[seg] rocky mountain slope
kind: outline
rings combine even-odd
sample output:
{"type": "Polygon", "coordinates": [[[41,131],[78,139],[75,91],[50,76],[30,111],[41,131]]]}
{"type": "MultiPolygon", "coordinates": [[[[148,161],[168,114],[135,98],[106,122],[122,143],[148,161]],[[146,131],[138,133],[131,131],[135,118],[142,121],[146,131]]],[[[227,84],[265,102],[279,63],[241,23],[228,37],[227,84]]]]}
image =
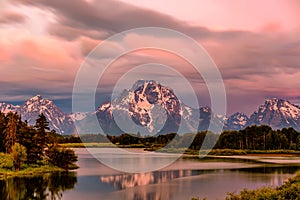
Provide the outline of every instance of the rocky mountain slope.
{"type": "Polygon", "coordinates": [[[40,113],[44,114],[49,122],[50,128],[61,134],[70,134],[75,133],[74,120],[82,124],[86,124],[87,129],[82,132],[95,133],[95,124],[91,124],[90,119],[95,114],[104,133],[116,135],[126,132],[129,133],[135,133],[139,132],[146,135],[161,134],[173,132],[183,133],[207,130],[211,121],[212,127],[224,123],[224,130],[240,130],[252,125],[268,125],[275,129],[280,129],[286,127],[292,127],[300,132],[300,107],[289,102],[289,101],[275,98],[266,100],[250,117],[240,112],[238,112],[228,117],[216,115],[209,107],[203,107],[199,109],[195,109],[181,103],[174,93],[173,90],[154,81],[147,81],[139,80],[129,89],[124,91],[111,102],[104,102],[94,113],[81,113],[67,114],[62,112],[51,100],[45,99],[38,95],[28,99],[21,107],[6,103],[0,103],[0,111],[3,113],[14,112],[18,112],[21,116],[23,120],[27,120],[29,124],[34,125],[36,119],[40,113]]]}
{"type": "Polygon", "coordinates": [[[53,129],[54,130],[58,133],[65,134],[70,134],[74,132],[74,125],[72,120],[68,115],[64,113],[50,100],[42,98],[39,94],[27,100],[23,105],[19,106],[15,106],[10,104],[4,103],[0,103],[0,108],[1,112],[5,113],[12,112],[16,112],[20,114],[22,118],[22,120],[27,120],[28,124],[33,125],[34,125],[37,118],[40,113],[43,113],[46,117],[49,122],[49,126],[51,130],[53,129]]]}
{"type": "Polygon", "coordinates": [[[299,106],[293,104],[286,100],[274,98],[272,99],[266,99],[264,104],[260,106],[259,107],[250,117],[250,123],[259,125],[261,124],[265,124],[270,126],[274,129],[280,129],[286,127],[292,127],[297,130],[299,131],[300,129],[300,110],[299,106]]]}
{"type": "Polygon", "coordinates": [[[97,109],[96,113],[101,126],[104,132],[110,134],[117,135],[123,132],[132,133],[140,132],[146,135],[161,134],[173,132],[182,133],[202,131],[208,129],[210,122],[212,122],[212,127],[223,123],[221,119],[211,112],[210,107],[203,107],[199,109],[195,109],[181,103],[174,93],[172,89],[162,85],[155,81],[145,81],[139,80],[133,85],[131,89],[123,91],[120,95],[111,102],[106,102],[97,109]]]}

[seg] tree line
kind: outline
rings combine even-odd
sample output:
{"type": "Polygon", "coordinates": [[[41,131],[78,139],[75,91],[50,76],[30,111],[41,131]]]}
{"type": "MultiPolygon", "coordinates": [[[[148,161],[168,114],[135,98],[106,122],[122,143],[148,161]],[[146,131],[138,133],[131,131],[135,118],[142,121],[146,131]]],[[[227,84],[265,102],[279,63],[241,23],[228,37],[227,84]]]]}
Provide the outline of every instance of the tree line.
{"type": "Polygon", "coordinates": [[[21,116],[16,113],[10,112],[6,114],[0,112],[0,152],[7,154],[12,156],[13,160],[13,164],[16,171],[20,170],[22,164],[41,164],[44,159],[50,164],[66,169],[69,169],[75,167],[75,162],[77,161],[77,157],[72,149],[60,148],[58,146],[59,139],[61,138],[54,130],[50,131],[49,124],[45,116],[41,113],[38,117],[34,126],[28,125],[27,121],[22,121],[21,116]]]}
{"type": "Polygon", "coordinates": [[[258,126],[254,125],[238,131],[229,130],[223,131],[220,135],[207,131],[203,131],[196,134],[187,133],[183,135],[179,135],[175,133],[172,133],[164,135],[145,137],[138,137],[138,134],[129,134],[125,133],[119,136],[113,136],[107,135],[107,138],[113,143],[119,145],[142,144],[146,147],[152,146],[164,146],[170,143],[170,147],[177,148],[188,148],[193,150],[206,149],[229,149],[252,150],[281,150],[283,149],[300,150],[300,133],[292,128],[284,128],[280,130],[272,130],[272,128],[266,125],[262,125],[258,126]]]}

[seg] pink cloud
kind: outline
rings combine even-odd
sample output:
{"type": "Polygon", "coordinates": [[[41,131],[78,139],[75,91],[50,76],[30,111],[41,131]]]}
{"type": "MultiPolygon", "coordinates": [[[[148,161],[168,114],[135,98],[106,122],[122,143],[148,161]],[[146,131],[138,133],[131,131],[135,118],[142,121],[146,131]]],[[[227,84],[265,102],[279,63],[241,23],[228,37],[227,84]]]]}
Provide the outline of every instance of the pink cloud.
{"type": "MultiPolygon", "coordinates": [[[[100,5],[78,0],[71,3],[62,2],[63,1],[26,1],[31,3],[25,5],[28,9],[21,12],[28,15],[27,24],[5,24],[0,26],[0,69],[2,73],[2,81],[8,82],[12,85],[19,84],[23,87],[52,91],[71,91],[73,82],[78,68],[86,55],[108,35],[130,28],[139,27],[145,25],[168,27],[181,31],[194,37],[200,44],[204,46],[218,66],[224,78],[230,101],[233,102],[231,110],[240,102],[241,108],[243,101],[252,101],[256,103],[268,95],[282,95],[288,97],[296,97],[299,90],[299,63],[300,47],[299,33],[300,3],[292,0],[282,1],[238,1],[234,0],[222,1],[217,0],[205,1],[191,0],[187,2],[175,2],[171,0],[159,1],[151,1],[127,0],[125,1],[150,10],[115,2],[105,1],[105,6],[109,8],[119,4],[118,9],[105,9],[100,5]],[[50,17],[43,18],[44,10],[50,17]],[[31,12],[37,7],[37,15],[31,12]]],[[[121,58],[112,65],[104,79],[107,87],[133,66],[149,62],[156,62],[172,66],[190,79],[198,90],[200,95],[204,93],[202,80],[188,63],[176,56],[162,51],[145,50],[132,53],[121,58]]],[[[134,45],[138,43],[148,41],[149,45],[158,43],[162,40],[168,40],[170,45],[179,49],[184,46],[179,40],[161,36],[151,37],[144,35],[132,35],[124,39],[127,45],[134,45]]],[[[7,15],[8,18],[18,21],[23,20],[15,15],[7,15]]],[[[102,57],[109,56],[114,49],[107,49],[107,54],[102,57]]],[[[123,49],[116,44],[112,44],[119,52],[123,49]]],[[[15,89],[2,87],[1,91],[15,89]]],[[[186,53],[190,53],[188,48],[186,53]]]]}
{"type": "Polygon", "coordinates": [[[43,88],[41,87],[50,88],[55,88],[55,85],[61,84],[66,85],[70,88],[78,68],[83,59],[80,49],[80,46],[78,42],[69,42],[47,36],[37,36],[26,33],[18,37],[9,36],[10,34],[15,33],[21,34],[24,32],[0,30],[0,35],[6,35],[9,40],[0,40],[0,47],[1,51],[0,62],[1,62],[0,69],[2,72],[2,81],[9,82],[13,84],[22,83],[24,87],[43,88]]]}

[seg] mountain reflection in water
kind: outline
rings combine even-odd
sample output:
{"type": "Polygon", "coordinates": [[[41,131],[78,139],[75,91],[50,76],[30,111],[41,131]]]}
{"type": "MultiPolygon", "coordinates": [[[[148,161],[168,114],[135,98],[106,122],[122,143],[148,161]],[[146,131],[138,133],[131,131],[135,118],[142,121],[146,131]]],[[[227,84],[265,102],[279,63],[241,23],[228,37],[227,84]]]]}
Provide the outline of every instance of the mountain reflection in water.
{"type": "Polygon", "coordinates": [[[173,179],[183,177],[192,176],[192,171],[190,170],[178,170],[174,171],[157,171],[149,173],[131,174],[112,175],[110,176],[101,176],[100,178],[101,182],[109,184],[113,184],[115,190],[120,190],[133,187],[145,185],[154,184],[166,182],[173,179]]]}
{"type": "Polygon", "coordinates": [[[287,166],[285,167],[269,167],[249,168],[245,169],[217,170],[184,170],[162,171],[156,171],[149,173],[143,173],[131,174],[127,173],[125,174],[107,175],[103,175],[99,177],[101,182],[112,186],[116,190],[120,190],[153,184],[158,184],[167,182],[179,178],[195,176],[213,174],[220,174],[229,173],[234,171],[245,172],[249,174],[248,179],[266,179],[260,181],[269,181],[269,185],[274,187],[279,186],[286,180],[284,174],[289,173],[296,173],[297,170],[299,170],[299,167],[287,166]],[[270,177],[262,176],[258,175],[261,173],[266,174],[270,174],[270,177]]]}

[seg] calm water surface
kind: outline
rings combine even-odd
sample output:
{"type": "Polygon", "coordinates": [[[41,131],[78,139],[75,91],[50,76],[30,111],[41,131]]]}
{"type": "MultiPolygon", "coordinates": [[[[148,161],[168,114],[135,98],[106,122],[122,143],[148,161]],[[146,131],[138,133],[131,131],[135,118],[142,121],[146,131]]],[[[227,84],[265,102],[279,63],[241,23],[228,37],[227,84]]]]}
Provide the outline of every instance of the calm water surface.
{"type": "Polygon", "coordinates": [[[138,200],[142,199],[153,200],[165,199],[178,200],[191,199],[191,197],[206,197],[209,199],[224,199],[227,192],[232,192],[247,188],[253,189],[262,186],[276,186],[280,185],[289,178],[293,176],[300,167],[296,165],[292,166],[288,165],[283,166],[241,161],[214,159],[204,159],[200,161],[191,159],[181,159],[170,166],[158,171],[147,173],[139,173],[135,174],[118,172],[107,167],[95,159],[84,149],[78,149],[80,169],[77,172],[78,178],[78,182],[74,190],[65,192],[62,199],[111,199],[138,200]]]}
{"type": "MultiPolygon", "coordinates": [[[[262,186],[278,186],[291,177],[300,169],[300,165],[280,165],[257,163],[250,161],[219,159],[201,159],[201,161],[190,159],[180,159],[171,165],[163,169],[154,172],[133,174],[117,171],[105,166],[95,159],[84,149],[75,149],[79,157],[78,163],[80,167],[75,173],[50,174],[39,177],[31,178],[17,178],[4,181],[0,181],[1,195],[1,199],[31,199],[29,198],[23,198],[24,194],[35,196],[39,195],[42,197],[37,199],[55,199],[78,200],[84,199],[89,200],[103,199],[108,200],[169,200],[189,200],[193,197],[207,197],[207,199],[224,199],[227,192],[237,192],[244,188],[253,189],[262,186]],[[13,198],[6,198],[9,192],[18,195],[13,198]]],[[[119,164],[123,162],[127,165],[129,161],[122,159],[119,164]]],[[[133,159],[134,164],[138,164],[136,159],[133,159]]],[[[155,159],[157,162],[157,155],[155,159]]]]}

